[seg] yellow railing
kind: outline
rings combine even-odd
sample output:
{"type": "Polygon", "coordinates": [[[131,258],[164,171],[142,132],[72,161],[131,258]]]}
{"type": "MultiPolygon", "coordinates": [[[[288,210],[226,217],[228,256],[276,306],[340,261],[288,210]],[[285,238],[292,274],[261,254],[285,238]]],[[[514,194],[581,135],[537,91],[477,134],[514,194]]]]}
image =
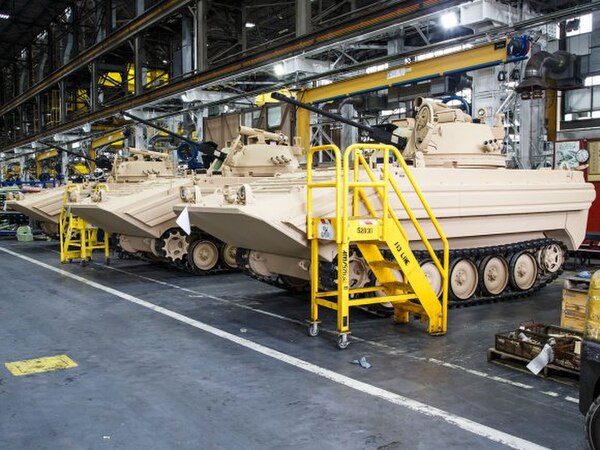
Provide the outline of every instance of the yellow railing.
{"type": "Polygon", "coordinates": [[[347,240],[349,217],[358,216],[361,203],[365,207],[372,218],[381,220],[382,241],[386,235],[391,219],[407,242],[409,238],[393,208],[390,204],[390,187],[396,195],[443,280],[442,302],[445,309],[448,297],[449,263],[449,247],[447,239],[441,227],[399,150],[390,145],[366,143],[350,145],[343,154],[343,163],[340,163],[341,151],[334,145],[326,145],[310,148],[307,157],[307,239],[314,239],[313,188],[335,188],[335,240],[338,244],[347,240]],[[438,238],[443,246],[443,257],[441,262],[432,245],[390,170],[390,157],[397,162],[405,175],[434,228],[438,238]],[[314,154],[325,151],[333,151],[335,166],[335,181],[314,182],[312,165],[314,154]],[[365,150],[383,152],[382,177],[375,176],[363,154],[365,150]],[[382,211],[380,216],[365,193],[365,188],[374,189],[381,199],[382,211]],[[366,173],[368,180],[360,180],[361,168],[366,173]],[[349,202],[350,194],[352,197],[351,212],[349,202]],[[349,178],[352,171],[352,180],[349,178]]]}
{"type": "MultiPolygon", "coordinates": [[[[411,222],[425,246],[432,260],[444,278],[447,279],[447,271],[443,268],[448,266],[449,256],[449,246],[444,233],[437,219],[428,204],[411,172],[399,150],[390,145],[376,144],[353,144],[345,151],[343,168],[344,176],[344,197],[348,199],[349,191],[353,187],[353,210],[352,215],[358,215],[358,196],[362,200],[374,219],[378,217],[363,189],[367,187],[376,189],[382,200],[382,228],[384,235],[387,230],[388,213],[402,232],[405,238],[408,238],[399,221],[396,214],[389,204],[389,190],[388,185],[392,187],[408,216],[411,222]],[[391,155],[398,162],[433,225],[444,248],[444,264],[441,263],[421,226],[389,170],[391,155]],[[363,155],[364,150],[383,151],[383,168],[382,181],[378,181],[363,155]],[[354,178],[353,182],[348,182],[349,162],[351,156],[353,156],[354,165],[353,170],[354,178]],[[371,182],[360,182],[359,177],[361,165],[371,182]]],[[[348,213],[344,210],[344,219],[348,221],[348,213]]]]}
{"type": "Polygon", "coordinates": [[[314,239],[313,226],[313,188],[331,188],[335,189],[335,207],[336,211],[335,220],[335,240],[338,244],[342,242],[342,219],[339,213],[343,200],[342,196],[343,192],[340,188],[339,180],[341,179],[342,170],[341,161],[341,153],[338,147],[334,145],[323,145],[310,148],[307,157],[307,239],[314,239]],[[335,180],[324,182],[313,182],[313,161],[315,153],[325,152],[333,152],[335,165],[335,180]]]}

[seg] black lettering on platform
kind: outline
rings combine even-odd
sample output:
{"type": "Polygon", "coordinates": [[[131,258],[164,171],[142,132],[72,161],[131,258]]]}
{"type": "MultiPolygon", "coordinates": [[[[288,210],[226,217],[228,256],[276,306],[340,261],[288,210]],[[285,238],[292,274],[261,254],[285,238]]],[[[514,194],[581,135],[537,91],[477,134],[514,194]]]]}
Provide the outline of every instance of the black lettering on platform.
{"type": "Polygon", "coordinates": [[[402,245],[398,241],[394,243],[394,246],[396,250],[399,254],[400,258],[405,265],[408,266],[410,262],[409,258],[407,254],[403,249],[402,245]]]}
{"type": "Polygon", "coordinates": [[[348,266],[348,253],[345,249],[342,253],[342,271],[343,289],[345,289],[347,284],[349,267],[348,266]]]}

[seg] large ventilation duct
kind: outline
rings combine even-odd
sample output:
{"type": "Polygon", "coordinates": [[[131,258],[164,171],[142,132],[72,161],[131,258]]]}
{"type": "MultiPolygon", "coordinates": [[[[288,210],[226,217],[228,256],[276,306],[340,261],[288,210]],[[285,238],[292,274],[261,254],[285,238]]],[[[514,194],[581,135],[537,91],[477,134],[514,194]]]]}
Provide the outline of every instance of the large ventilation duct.
{"type": "Polygon", "coordinates": [[[539,51],[530,58],[526,66],[524,79],[516,88],[517,93],[521,94],[522,99],[527,100],[533,98],[541,98],[542,92],[548,88],[548,80],[553,80],[556,82],[554,87],[559,90],[575,89],[583,86],[583,81],[580,69],[580,57],[564,51],[558,51],[553,54],[545,51],[539,51]]]}

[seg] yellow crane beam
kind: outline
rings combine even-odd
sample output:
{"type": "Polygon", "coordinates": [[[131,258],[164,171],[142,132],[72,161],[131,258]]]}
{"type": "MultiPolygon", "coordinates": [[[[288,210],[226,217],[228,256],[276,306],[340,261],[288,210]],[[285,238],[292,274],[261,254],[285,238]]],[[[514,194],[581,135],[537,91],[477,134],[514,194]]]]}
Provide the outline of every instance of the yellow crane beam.
{"type": "MultiPolygon", "coordinates": [[[[451,53],[417,61],[402,65],[344,80],[320,87],[301,90],[298,94],[298,100],[308,103],[319,103],[414,83],[429,80],[440,77],[522,60],[524,57],[509,57],[506,50],[507,40],[500,40],[494,42],[451,53]]],[[[297,112],[298,133],[305,148],[310,146],[310,111],[300,108],[297,112]]]]}

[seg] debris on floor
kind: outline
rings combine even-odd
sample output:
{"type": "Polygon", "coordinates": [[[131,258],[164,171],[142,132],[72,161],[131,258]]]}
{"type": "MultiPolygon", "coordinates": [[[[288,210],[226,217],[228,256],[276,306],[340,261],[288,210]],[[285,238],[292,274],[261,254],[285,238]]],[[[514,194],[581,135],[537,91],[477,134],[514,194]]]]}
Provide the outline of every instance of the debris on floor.
{"type": "Polygon", "coordinates": [[[363,356],[362,358],[355,360],[354,359],[351,363],[353,364],[360,365],[362,368],[367,369],[371,368],[373,366],[367,361],[366,356],[363,356]]]}

